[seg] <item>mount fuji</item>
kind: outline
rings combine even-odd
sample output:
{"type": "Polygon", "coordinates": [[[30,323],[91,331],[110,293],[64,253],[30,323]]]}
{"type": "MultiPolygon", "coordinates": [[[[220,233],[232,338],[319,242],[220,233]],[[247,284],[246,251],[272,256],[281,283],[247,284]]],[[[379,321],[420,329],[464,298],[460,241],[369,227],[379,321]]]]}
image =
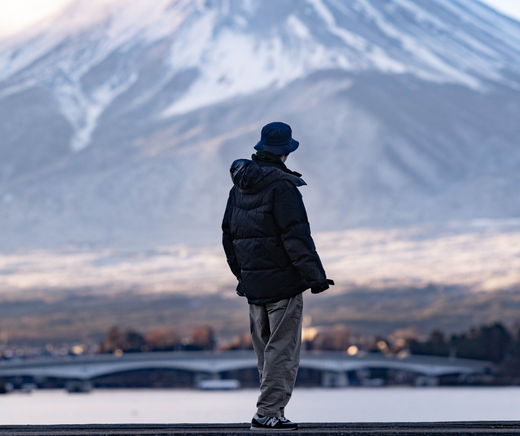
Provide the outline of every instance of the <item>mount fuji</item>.
{"type": "Polygon", "coordinates": [[[289,158],[287,166],[302,173],[309,186],[302,189],[314,231],[335,231],[352,228],[409,226],[454,222],[470,224],[476,220],[506,220],[520,216],[520,24],[474,0],[78,0],[58,16],[0,42],[0,251],[63,247],[152,247],[176,243],[218,243],[220,222],[231,183],[228,170],[233,159],[250,157],[262,126],[272,120],[290,123],[301,148],[289,158]]]}

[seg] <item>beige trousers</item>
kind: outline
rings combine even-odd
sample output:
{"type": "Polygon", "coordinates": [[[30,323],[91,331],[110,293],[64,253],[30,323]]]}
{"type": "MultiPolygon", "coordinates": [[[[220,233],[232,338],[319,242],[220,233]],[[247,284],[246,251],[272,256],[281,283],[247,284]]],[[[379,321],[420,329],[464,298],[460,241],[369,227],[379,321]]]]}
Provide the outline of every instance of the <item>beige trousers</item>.
{"type": "Polygon", "coordinates": [[[257,413],[265,416],[276,417],[284,416],[284,409],[291,397],[297,374],[300,360],[303,296],[300,294],[294,297],[276,302],[259,305],[249,304],[250,324],[253,346],[257,357],[260,380],[260,394],[257,404],[257,413]]]}

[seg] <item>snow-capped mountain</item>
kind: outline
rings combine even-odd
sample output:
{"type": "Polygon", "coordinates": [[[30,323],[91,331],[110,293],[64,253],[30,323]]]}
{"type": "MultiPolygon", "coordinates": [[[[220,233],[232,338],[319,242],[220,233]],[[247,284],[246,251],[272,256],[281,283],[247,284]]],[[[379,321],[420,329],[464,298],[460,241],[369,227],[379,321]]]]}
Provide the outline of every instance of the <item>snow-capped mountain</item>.
{"type": "Polygon", "coordinates": [[[64,14],[25,32],[0,41],[0,224],[0,249],[84,244],[125,246],[154,246],[171,242],[218,241],[220,221],[230,183],[228,168],[233,158],[248,157],[263,125],[274,120],[289,122],[302,147],[289,159],[288,166],[303,173],[309,186],[303,189],[314,230],[335,230],[355,226],[403,225],[482,218],[510,218],[520,215],[520,122],[520,24],[472,0],[78,0],[64,14]]]}

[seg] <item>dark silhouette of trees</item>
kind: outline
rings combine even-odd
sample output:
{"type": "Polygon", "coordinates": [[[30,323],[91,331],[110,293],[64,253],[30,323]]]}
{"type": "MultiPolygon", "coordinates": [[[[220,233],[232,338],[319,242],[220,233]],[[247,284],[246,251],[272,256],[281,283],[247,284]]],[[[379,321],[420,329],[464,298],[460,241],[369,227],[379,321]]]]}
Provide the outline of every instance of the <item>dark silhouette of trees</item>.
{"type": "MultiPolygon", "coordinates": [[[[358,349],[363,352],[372,352],[396,354],[402,352],[418,355],[424,355],[484,360],[500,364],[501,372],[511,377],[520,377],[520,328],[517,334],[513,335],[499,322],[474,328],[469,331],[447,337],[443,332],[437,329],[432,331],[426,341],[421,341],[417,338],[385,338],[381,336],[363,337],[351,331],[345,325],[337,325],[329,327],[317,328],[314,337],[306,340],[304,349],[330,351],[347,351],[356,354],[358,349]]],[[[100,344],[100,353],[118,353],[160,351],[210,351],[216,348],[216,339],[214,329],[209,326],[201,326],[194,329],[189,338],[183,338],[172,328],[152,330],[144,336],[134,330],[123,330],[112,327],[100,344]]],[[[221,350],[237,350],[252,349],[250,334],[246,333],[235,337],[230,343],[220,346],[221,350]]]]}
{"type": "Polygon", "coordinates": [[[422,355],[447,356],[470,359],[474,359],[491,361],[497,363],[502,361],[512,345],[512,336],[502,324],[497,322],[493,324],[476,328],[472,328],[469,333],[465,333],[453,335],[448,341],[440,330],[433,330],[426,342],[420,342],[416,340],[411,342],[409,346],[411,354],[422,355]]]}
{"type": "Polygon", "coordinates": [[[132,352],[141,352],[143,347],[145,346],[145,341],[142,335],[132,330],[124,331],[118,329],[116,326],[110,329],[107,335],[100,344],[100,352],[103,353],[132,352]]]}
{"type": "Polygon", "coordinates": [[[499,370],[501,374],[509,378],[512,382],[516,383],[520,383],[520,329],[517,325],[516,332],[511,342],[508,352],[504,357],[504,360],[500,366],[499,370]]]}
{"type": "Polygon", "coordinates": [[[182,343],[181,338],[174,329],[159,329],[150,331],[145,337],[145,345],[146,351],[167,351],[182,350],[182,343]]]}
{"type": "Polygon", "coordinates": [[[473,328],[468,334],[456,335],[452,336],[450,343],[456,349],[457,357],[463,358],[485,360],[492,361],[496,363],[502,361],[511,344],[511,335],[502,324],[497,323],[487,326],[482,326],[478,328],[473,328]]]}
{"type": "Polygon", "coordinates": [[[443,332],[437,329],[431,332],[429,337],[426,342],[420,342],[416,339],[411,341],[409,345],[410,350],[411,354],[422,355],[426,355],[441,356],[445,357],[449,356],[450,352],[450,345],[449,341],[447,341],[443,332]]]}
{"type": "Polygon", "coordinates": [[[132,330],[122,330],[116,327],[111,328],[104,339],[100,342],[100,353],[115,353],[165,351],[210,351],[215,349],[216,341],[214,330],[208,326],[201,326],[193,330],[190,338],[181,339],[174,329],[164,329],[152,330],[144,337],[140,334],[132,330]]]}
{"type": "Polygon", "coordinates": [[[209,351],[214,350],[216,343],[214,331],[211,327],[207,326],[202,326],[197,328],[192,332],[191,339],[191,343],[186,345],[186,350],[199,351],[209,351]]]}
{"type": "Polygon", "coordinates": [[[222,351],[239,350],[253,350],[252,339],[250,333],[244,333],[233,338],[229,343],[224,345],[220,348],[222,351]]]}
{"type": "Polygon", "coordinates": [[[352,332],[350,332],[346,326],[339,324],[328,328],[320,330],[312,340],[307,348],[311,350],[336,351],[346,351],[352,343],[352,332]]]}

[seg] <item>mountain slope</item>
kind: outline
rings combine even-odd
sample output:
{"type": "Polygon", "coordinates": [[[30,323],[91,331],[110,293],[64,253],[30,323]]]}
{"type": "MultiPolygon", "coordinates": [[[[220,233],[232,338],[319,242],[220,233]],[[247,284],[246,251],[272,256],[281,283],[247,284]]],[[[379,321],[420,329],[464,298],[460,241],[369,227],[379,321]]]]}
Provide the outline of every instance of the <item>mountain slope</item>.
{"type": "Polygon", "coordinates": [[[229,1],[98,0],[94,2],[78,1],[60,18],[0,43],[0,137],[0,225],[4,229],[0,249],[45,248],[67,245],[139,247],[179,242],[218,241],[220,218],[230,184],[227,170],[232,159],[249,156],[263,124],[276,119],[290,123],[301,147],[288,161],[289,166],[302,172],[309,186],[303,190],[314,230],[335,230],[355,226],[389,226],[487,218],[501,219],[520,215],[518,188],[520,180],[520,25],[473,0],[335,0],[229,1]]]}

